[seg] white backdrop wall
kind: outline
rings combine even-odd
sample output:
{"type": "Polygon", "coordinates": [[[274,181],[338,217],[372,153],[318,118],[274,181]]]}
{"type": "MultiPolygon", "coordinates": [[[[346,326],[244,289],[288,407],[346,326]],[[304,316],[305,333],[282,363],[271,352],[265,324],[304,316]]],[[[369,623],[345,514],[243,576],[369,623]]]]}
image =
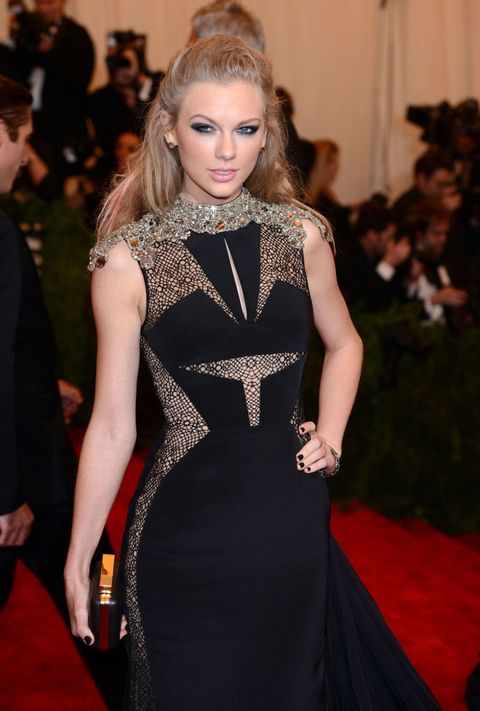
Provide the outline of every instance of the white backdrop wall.
{"type": "MultiPolygon", "coordinates": [[[[267,52],[273,63],[277,83],[286,87],[293,95],[296,105],[296,123],[300,133],[309,138],[329,137],[339,143],[342,153],[342,168],[337,185],[337,193],[344,202],[362,199],[375,189],[389,190],[393,196],[408,184],[413,161],[422,149],[417,128],[408,125],[404,120],[406,105],[413,103],[436,103],[445,99],[456,102],[468,96],[480,97],[480,0],[388,0],[383,10],[380,0],[245,0],[244,5],[263,21],[267,39],[267,52]]],[[[96,86],[106,79],[103,62],[105,33],[109,30],[131,28],[149,34],[148,58],[152,68],[165,68],[171,55],[186,42],[192,13],[204,3],[200,0],[68,0],[68,13],[87,28],[95,41],[97,56],[96,86]]],[[[6,0],[0,0],[0,26],[6,27],[6,0]]]]}

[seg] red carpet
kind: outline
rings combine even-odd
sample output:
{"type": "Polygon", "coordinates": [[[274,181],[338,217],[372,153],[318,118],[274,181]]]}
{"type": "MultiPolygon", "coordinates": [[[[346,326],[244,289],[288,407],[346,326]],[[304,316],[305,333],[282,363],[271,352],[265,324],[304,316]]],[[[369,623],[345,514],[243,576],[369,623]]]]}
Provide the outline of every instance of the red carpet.
{"type": "MultiPolygon", "coordinates": [[[[331,524],[335,535],[376,600],[412,660],[438,697],[445,711],[460,711],[466,708],[462,701],[466,677],[476,661],[480,647],[480,621],[478,595],[480,588],[480,550],[474,541],[458,542],[423,524],[416,524],[407,529],[364,507],[345,513],[334,507],[331,524]]],[[[71,643],[69,635],[49,598],[31,574],[20,565],[14,590],[7,607],[0,618],[0,709],[7,711],[103,711],[104,707],[71,643]]],[[[137,454],[131,464],[109,521],[109,529],[114,543],[118,548],[128,501],[143,463],[137,454]]]]}

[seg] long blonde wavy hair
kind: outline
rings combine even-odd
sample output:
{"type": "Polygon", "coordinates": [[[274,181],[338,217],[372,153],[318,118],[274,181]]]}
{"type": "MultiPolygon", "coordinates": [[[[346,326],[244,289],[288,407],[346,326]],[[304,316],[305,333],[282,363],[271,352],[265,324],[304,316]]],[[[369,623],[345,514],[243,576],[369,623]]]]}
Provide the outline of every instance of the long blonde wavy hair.
{"type": "Polygon", "coordinates": [[[225,35],[215,35],[200,39],[179,52],[172,60],[147,115],[144,140],[140,149],[129,163],[126,173],[114,179],[110,193],[106,197],[98,219],[98,240],[102,239],[121,226],[138,219],[147,212],[158,213],[173,203],[181,190],[183,173],[177,149],[172,150],[166,145],[165,136],[175,125],[183,97],[192,84],[200,82],[216,82],[224,84],[234,81],[248,82],[260,88],[264,97],[267,134],[265,148],[259,155],[255,168],[247,180],[246,185],[254,197],[273,203],[295,202],[295,190],[285,158],[286,139],[277,98],[275,94],[271,67],[265,56],[241,39],[225,35]]]}

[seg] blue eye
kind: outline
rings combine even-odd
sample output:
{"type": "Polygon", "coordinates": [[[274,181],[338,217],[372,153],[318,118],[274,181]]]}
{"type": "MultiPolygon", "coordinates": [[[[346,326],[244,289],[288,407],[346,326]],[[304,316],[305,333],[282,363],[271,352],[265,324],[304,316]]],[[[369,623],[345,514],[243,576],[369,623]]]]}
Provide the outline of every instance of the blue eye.
{"type": "Polygon", "coordinates": [[[250,125],[245,125],[247,126],[243,126],[238,129],[238,132],[243,135],[251,135],[255,134],[258,130],[260,126],[250,125]]]}
{"type": "Polygon", "coordinates": [[[196,131],[200,133],[210,133],[213,131],[213,127],[208,124],[202,123],[196,123],[191,125],[191,128],[196,131]]]}

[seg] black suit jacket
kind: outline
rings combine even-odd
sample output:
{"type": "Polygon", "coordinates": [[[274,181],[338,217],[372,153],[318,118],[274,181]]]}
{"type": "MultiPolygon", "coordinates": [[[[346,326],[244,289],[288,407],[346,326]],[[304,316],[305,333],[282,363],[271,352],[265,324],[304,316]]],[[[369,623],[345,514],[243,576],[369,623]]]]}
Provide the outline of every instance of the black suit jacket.
{"type": "Polygon", "coordinates": [[[28,502],[32,509],[71,502],[76,464],[76,459],[65,428],[55,372],[55,344],[52,330],[32,256],[25,241],[8,217],[0,210],[0,481],[0,515],[14,510],[24,501],[28,502]]]}
{"type": "Polygon", "coordinates": [[[34,114],[34,125],[37,138],[50,142],[57,146],[62,147],[77,141],[86,135],[85,121],[87,88],[92,76],[94,67],[94,51],[93,44],[86,29],[67,17],[63,17],[59,25],[52,50],[46,53],[26,51],[20,47],[15,50],[14,59],[21,68],[26,82],[33,67],[41,67],[46,71],[42,94],[42,110],[34,114]]]}
{"type": "Polygon", "coordinates": [[[367,311],[376,312],[389,308],[395,300],[404,300],[403,281],[403,271],[398,269],[390,281],[385,280],[375,271],[376,264],[368,259],[360,245],[351,237],[351,242],[339,240],[337,246],[336,266],[339,286],[348,305],[361,304],[367,311]]]}

